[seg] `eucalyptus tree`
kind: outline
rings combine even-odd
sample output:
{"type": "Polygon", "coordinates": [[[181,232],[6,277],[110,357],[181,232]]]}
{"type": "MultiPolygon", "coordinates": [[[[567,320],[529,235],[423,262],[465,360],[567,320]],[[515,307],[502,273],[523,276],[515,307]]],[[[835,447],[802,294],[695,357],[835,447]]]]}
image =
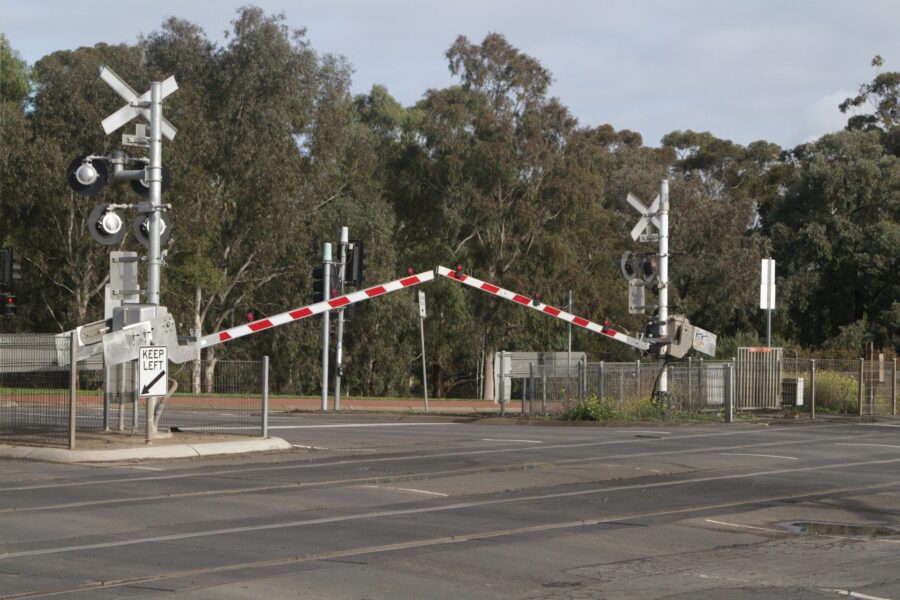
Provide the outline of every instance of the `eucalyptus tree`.
{"type": "Polygon", "coordinates": [[[140,68],[140,54],[134,46],[98,44],[72,51],[58,51],[39,60],[30,71],[34,90],[29,110],[15,119],[20,129],[3,143],[15,151],[15,158],[3,175],[9,183],[4,192],[3,214],[4,226],[14,245],[24,258],[24,267],[31,276],[23,283],[44,282],[28,289],[23,313],[32,330],[64,330],[102,317],[103,289],[108,277],[107,247],[101,246],[88,234],[88,216],[96,204],[126,202],[125,190],[109,185],[98,199],[75,195],[66,184],[66,167],[74,157],[87,154],[104,154],[114,146],[100,126],[102,119],[120,107],[121,101],[97,76],[99,64],[108,64],[137,87],[146,84],[140,68]]]}
{"type": "MultiPolygon", "coordinates": [[[[603,224],[588,237],[574,238],[572,228],[587,225],[602,195],[602,182],[597,172],[579,163],[580,144],[570,144],[578,124],[561,102],[547,95],[552,76],[538,61],[513,47],[500,34],[490,34],[478,45],[461,35],[446,53],[450,71],[460,83],[445,89],[428,91],[412,113],[403,158],[405,175],[402,179],[403,193],[395,197],[401,243],[413,249],[427,263],[458,263],[482,277],[516,289],[534,289],[562,276],[573,281],[586,275],[572,262],[593,245],[605,233],[603,224]]],[[[446,320],[466,322],[472,317],[478,325],[476,331],[469,331],[463,347],[471,360],[484,361],[484,397],[493,397],[492,354],[505,341],[512,342],[527,316],[521,311],[485,297],[454,298],[464,291],[447,292],[446,320]]],[[[450,377],[466,379],[465,373],[455,373],[450,377]]],[[[445,354],[460,359],[455,351],[445,354]]]]}
{"type": "Polygon", "coordinates": [[[881,131],[850,130],[826,135],[814,142],[796,147],[788,158],[796,166],[796,175],[788,182],[784,195],[764,214],[764,225],[784,269],[783,295],[786,299],[790,321],[789,335],[805,345],[820,345],[839,338],[843,332],[856,331],[854,345],[869,340],[882,347],[900,348],[900,254],[896,251],[900,244],[900,160],[882,146],[881,131]]]}

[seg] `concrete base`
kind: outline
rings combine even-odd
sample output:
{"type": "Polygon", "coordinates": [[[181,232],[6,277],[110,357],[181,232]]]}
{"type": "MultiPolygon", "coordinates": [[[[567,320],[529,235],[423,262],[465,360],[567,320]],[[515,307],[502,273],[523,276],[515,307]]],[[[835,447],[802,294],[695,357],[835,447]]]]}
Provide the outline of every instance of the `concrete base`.
{"type": "Polygon", "coordinates": [[[105,450],[71,450],[67,449],[25,446],[0,445],[0,457],[25,459],[64,463],[109,462],[154,459],[188,458],[205,456],[284,450],[292,449],[292,445],[280,438],[270,437],[208,443],[191,443],[143,446],[105,450]]]}

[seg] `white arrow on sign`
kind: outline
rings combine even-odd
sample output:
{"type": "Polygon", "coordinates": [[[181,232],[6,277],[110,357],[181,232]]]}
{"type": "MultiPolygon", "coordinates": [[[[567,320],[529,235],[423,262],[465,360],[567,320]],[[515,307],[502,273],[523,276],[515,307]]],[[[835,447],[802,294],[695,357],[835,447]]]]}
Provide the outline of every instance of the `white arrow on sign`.
{"type": "MultiPolygon", "coordinates": [[[[100,69],[100,78],[129,103],[102,121],[103,130],[108,134],[124,125],[139,115],[150,121],[150,110],[142,105],[148,103],[152,97],[149,90],[141,95],[128,85],[124,80],[108,67],[104,65],[100,69]]],[[[161,99],[166,97],[179,88],[173,75],[162,82],[161,89],[161,99]]],[[[176,128],[167,120],[163,116],[161,124],[161,133],[171,141],[177,133],[176,128]]]]}
{"type": "Polygon", "coordinates": [[[637,240],[651,222],[656,228],[660,228],[660,222],[655,215],[659,212],[660,198],[659,194],[647,208],[637,197],[628,192],[627,201],[638,213],[642,215],[641,218],[632,230],[630,234],[633,240],[637,240]]]}

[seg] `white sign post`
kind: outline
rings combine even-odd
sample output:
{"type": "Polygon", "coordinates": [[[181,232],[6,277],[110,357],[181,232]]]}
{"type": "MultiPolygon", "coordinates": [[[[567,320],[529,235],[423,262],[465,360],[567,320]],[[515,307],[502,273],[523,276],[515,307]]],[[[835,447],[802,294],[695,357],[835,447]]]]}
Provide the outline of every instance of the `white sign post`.
{"type": "Polygon", "coordinates": [[[775,306],[775,263],[774,259],[762,259],[761,264],[760,308],[766,310],[767,316],[767,338],[766,343],[767,347],[771,347],[771,313],[775,306]]]}
{"type": "Polygon", "coordinates": [[[427,316],[425,294],[421,289],[418,293],[418,301],[420,321],[420,335],[421,345],[422,369],[424,408],[425,412],[429,413],[428,401],[427,380],[424,333],[424,321],[427,316]]]}

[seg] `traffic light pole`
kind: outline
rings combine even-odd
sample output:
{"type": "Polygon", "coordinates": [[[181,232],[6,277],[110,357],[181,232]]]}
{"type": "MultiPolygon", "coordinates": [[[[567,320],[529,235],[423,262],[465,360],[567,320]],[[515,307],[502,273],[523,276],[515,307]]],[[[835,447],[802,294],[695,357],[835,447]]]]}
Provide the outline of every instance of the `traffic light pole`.
{"type": "MultiPolygon", "coordinates": [[[[321,411],[328,411],[328,392],[329,350],[330,310],[323,313],[323,332],[322,337],[323,341],[322,356],[322,380],[321,403],[321,411]]],[[[323,292],[324,300],[328,301],[330,297],[332,254],[332,244],[326,242],[323,246],[323,292]]]]}
{"type": "MultiPolygon", "coordinates": [[[[337,324],[335,358],[335,371],[334,410],[340,410],[341,381],[342,373],[342,343],[344,319],[344,309],[340,308],[337,314],[337,324]]],[[[345,291],[344,286],[346,275],[347,251],[349,240],[349,231],[347,226],[341,227],[339,247],[338,287],[339,295],[343,295],[345,291]]]]}
{"type": "MultiPolygon", "coordinates": [[[[658,314],[658,321],[660,329],[660,337],[668,335],[668,277],[669,197],[669,184],[668,179],[662,179],[660,183],[659,232],[659,261],[658,282],[659,288],[658,299],[659,303],[658,314]]],[[[659,363],[660,372],[658,389],[662,397],[668,392],[668,385],[665,359],[667,346],[663,345],[659,349],[660,356],[659,363]]]]}

